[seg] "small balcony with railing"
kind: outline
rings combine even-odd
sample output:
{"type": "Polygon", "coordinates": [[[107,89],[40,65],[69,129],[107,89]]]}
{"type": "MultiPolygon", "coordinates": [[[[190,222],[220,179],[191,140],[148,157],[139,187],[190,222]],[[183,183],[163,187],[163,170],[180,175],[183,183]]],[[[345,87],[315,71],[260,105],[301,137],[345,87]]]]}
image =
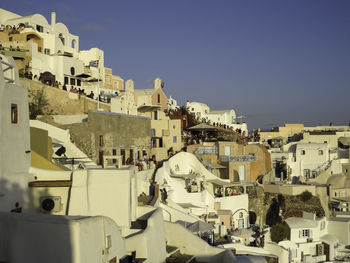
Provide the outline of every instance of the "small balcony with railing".
{"type": "Polygon", "coordinates": [[[257,161],[257,157],[255,155],[249,154],[247,155],[221,155],[219,156],[219,160],[222,162],[252,162],[257,161]]]}

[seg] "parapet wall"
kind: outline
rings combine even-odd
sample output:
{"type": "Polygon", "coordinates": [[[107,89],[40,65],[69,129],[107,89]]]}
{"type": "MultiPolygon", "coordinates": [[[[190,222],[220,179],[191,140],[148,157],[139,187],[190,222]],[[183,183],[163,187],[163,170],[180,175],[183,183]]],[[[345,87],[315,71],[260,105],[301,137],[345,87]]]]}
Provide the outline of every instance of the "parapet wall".
{"type": "MultiPolygon", "coordinates": [[[[86,97],[87,96],[80,96],[76,93],[72,93],[53,87],[45,85],[40,82],[23,78],[20,78],[20,82],[23,87],[27,89],[29,93],[32,91],[36,91],[42,88],[44,89],[45,95],[49,102],[49,110],[52,110],[52,114],[67,115],[77,115],[87,113],[91,110],[97,110],[97,101],[86,97]]],[[[106,112],[110,112],[110,105],[102,102],[99,103],[99,108],[106,112]]]]}

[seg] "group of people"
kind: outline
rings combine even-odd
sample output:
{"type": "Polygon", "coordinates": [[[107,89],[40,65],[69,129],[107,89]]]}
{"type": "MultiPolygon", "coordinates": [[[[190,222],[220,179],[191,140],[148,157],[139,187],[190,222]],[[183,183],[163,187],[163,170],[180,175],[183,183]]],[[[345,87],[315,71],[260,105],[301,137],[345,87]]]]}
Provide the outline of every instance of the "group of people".
{"type": "Polygon", "coordinates": [[[191,131],[185,132],[187,131],[183,131],[184,142],[185,140],[187,145],[198,144],[202,144],[204,142],[209,141],[209,137],[207,133],[199,133],[195,135],[192,134],[191,131]]]}
{"type": "Polygon", "coordinates": [[[156,159],[155,155],[151,155],[153,156],[151,158],[147,158],[147,155],[144,155],[142,160],[136,160],[135,162],[129,158],[126,159],[125,164],[128,165],[135,165],[137,166],[139,171],[141,171],[145,169],[153,169],[157,168],[159,164],[158,163],[156,159]]]}

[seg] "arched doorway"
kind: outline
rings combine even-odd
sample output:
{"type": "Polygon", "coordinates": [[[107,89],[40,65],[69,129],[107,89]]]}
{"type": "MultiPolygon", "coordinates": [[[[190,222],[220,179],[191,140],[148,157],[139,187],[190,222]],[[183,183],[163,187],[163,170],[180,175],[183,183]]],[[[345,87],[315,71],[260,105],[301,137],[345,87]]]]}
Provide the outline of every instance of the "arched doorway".
{"type": "Polygon", "coordinates": [[[35,34],[28,34],[26,38],[26,41],[30,41],[30,40],[37,44],[38,46],[38,52],[42,52],[42,38],[35,34]]]}
{"type": "Polygon", "coordinates": [[[55,75],[54,75],[51,73],[47,71],[40,74],[40,81],[44,84],[52,86],[55,82],[55,75]]]}

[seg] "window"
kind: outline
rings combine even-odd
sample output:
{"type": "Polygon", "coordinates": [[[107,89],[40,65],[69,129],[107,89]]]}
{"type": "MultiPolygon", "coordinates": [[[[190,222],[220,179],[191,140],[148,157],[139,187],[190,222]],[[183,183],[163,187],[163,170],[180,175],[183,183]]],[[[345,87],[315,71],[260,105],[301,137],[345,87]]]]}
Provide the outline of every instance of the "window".
{"type": "Polygon", "coordinates": [[[64,77],[64,84],[68,84],[69,78],[68,77],[64,77]]]}
{"type": "Polygon", "coordinates": [[[106,75],[105,77],[106,83],[110,84],[108,83],[110,83],[110,78],[111,80],[110,75],[106,75]]]}
{"type": "Polygon", "coordinates": [[[115,155],[117,154],[117,150],[115,149],[112,150],[112,155],[116,156],[115,155]]]}
{"type": "Polygon", "coordinates": [[[318,155],[323,155],[323,150],[318,150],[318,155]]]}
{"type": "Polygon", "coordinates": [[[77,86],[81,86],[81,80],[79,79],[77,79],[77,86]]]}
{"type": "Polygon", "coordinates": [[[49,55],[50,55],[50,49],[46,48],[44,50],[44,54],[49,55]]]}
{"type": "Polygon", "coordinates": [[[158,120],[158,112],[156,111],[154,111],[154,120],[158,120]]]}
{"type": "Polygon", "coordinates": [[[18,111],[17,104],[11,104],[11,123],[18,123],[18,111]]]}
{"type": "Polygon", "coordinates": [[[43,27],[39,25],[36,25],[36,30],[39,32],[43,32],[43,27]]]}
{"type": "Polygon", "coordinates": [[[175,127],[177,126],[173,125],[173,129],[177,128],[175,127]]]}
{"type": "Polygon", "coordinates": [[[114,89],[118,89],[119,87],[118,83],[119,84],[116,80],[114,83],[114,89]]]}
{"type": "Polygon", "coordinates": [[[160,93],[159,95],[158,93],[157,98],[158,103],[160,103],[160,93]]]}
{"type": "Polygon", "coordinates": [[[75,85],[75,79],[74,78],[70,78],[70,85],[75,85]]]}
{"type": "Polygon", "coordinates": [[[301,155],[305,155],[306,151],[305,153],[305,150],[301,150],[301,155]]]}
{"type": "Polygon", "coordinates": [[[151,148],[156,148],[156,139],[154,138],[152,139],[151,140],[151,148]]]}
{"type": "Polygon", "coordinates": [[[130,162],[131,164],[134,160],[134,153],[133,149],[130,149],[129,154],[130,162]]]}
{"type": "Polygon", "coordinates": [[[240,212],[239,214],[239,218],[243,218],[243,212],[240,212]]]}
{"type": "Polygon", "coordinates": [[[190,109],[193,111],[194,111],[194,108],[190,109]]]}
{"type": "Polygon", "coordinates": [[[73,67],[70,68],[71,75],[73,75],[74,77],[75,73],[75,68],[73,67]]]}
{"type": "Polygon", "coordinates": [[[177,141],[177,137],[175,136],[173,136],[173,143],[176,143],[177,141]]]}
{"type": "Polygon", "coordinates": [[[155,136],[155,129],[151,129],[151,135],[154,136],[155,136]]]}
{"type": "Polygon", "coordinates": [[[65,44],[65,40],[61,32],[59,35],[60,36],[58,36],[61,41],[64,46],[65,44]]]}
{"type": "Polygon", "coordinates": [[[104,135],[100,135],[99,138],[99,146],[103,146],[104,145],[103,136],[104,135]]]}
{"type": "Polygon", "coordinates": [[[162,148],[163,146],[163,139],[161,138],[159,138],[159,147],[162,148]]]}
{"type": "Polygon", "coordinates": [[[310,230],[308,229],[303,229],[302,232],[302,237],[310,237],[310,230]]]}
{"type": "Polygon", "coordinates": [[[325,228],[325,221],[322,221],[320,225],[320,230],[326,229],[325,228]]]}
{"type": "Polygon", "coordinates": [[[329,142],[325,141],[323,142],[326,144],[329,142]]]}

